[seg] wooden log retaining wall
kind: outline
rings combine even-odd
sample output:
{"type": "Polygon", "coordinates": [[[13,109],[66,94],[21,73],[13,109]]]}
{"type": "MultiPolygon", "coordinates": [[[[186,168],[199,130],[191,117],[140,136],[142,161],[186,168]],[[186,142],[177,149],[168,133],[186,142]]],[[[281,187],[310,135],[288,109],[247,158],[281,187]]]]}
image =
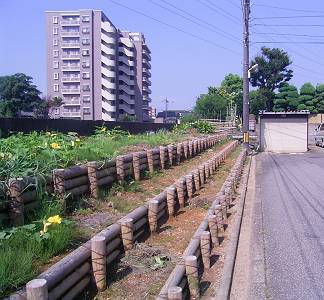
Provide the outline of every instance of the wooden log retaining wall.
{"type": "MultiPolygon", "coordinates": [[[[135,241],[140,240],[144,237],[153,233],[149,230],[155,227],[155,230],[170,218],[172,218],[175,212],[180,209],[176,185],[174,184],[166,188],[166,189],[147,203],[137,208],[122,218],[116,223],[98,233],[95,237],[105,237],[100,240],[106,244],[106,250],[102,251],[103,247],[99,247],[101,255],[92,255],[93,249],[98,249],[98,246],[94,247],[91,240],[85,243],[48,269],[35,279],[42,279],[46,280],[46,288],[50,299],[72,299],[89,286],[92,277],[98,289],[102,289],[110,279],[111,264],[118,262],[120,257],[129,249],[131,248],[135,241]],[[99,269],[97,259],[106,259],[106,273],[99,269]],[[152,201],[158,207],[154,210],[150,210],[152,201]],[[170,205],[170,198],[173,198],[173,205],[170,205]],[[100,275],[93,274],[94,270],[100,275]],[[101,284],[104,279],[105,285],[101,284]]],[[[234,141],[216,154],[220,162],[224,160],[238,145],[238,141],[234,141]]],[[[13,299],[25,300],[27,296],[26,291],[22,290],[11,296],[13,299]]],[[[192,185],[193,192],[199,191],[195,184],[192,185]]],[[[186,293],[186,284],[183,284],[184,293],[186,293]]],[[[200,189],[205,182],[199,182],[200,189]]],[[[187,175],[193,174],[198,170],[194,170],[187,175]]],[[[98,239],[95,239],[95,243],[98,244],[98,239]]],[[[215,161],[213,158],[208,161],[215,161]]],[[[185,196],[187,200],[187,192],[185,196]]],[[[207,229],[206,225],[203,229],[207,229]]],[[[40,297],[39,300],[44,300],[40,297]]],[[[184,182],[186,186],[186,180],[184,182]]]]}
{"type": "MultiPolygon", "coordinates": [[[[215,200],[208,211],[205,218],[197,229],[182,256],[184,260],[176,265],[156,299],[160,300],[164,299],[168,299],[168,294],[169,290],[175,287],[181,287],[183,299],[189,298],[189,295],[194,297],[196,292],[195,286],[189,285],[186,263],[186,258],[193,256],[197,258],[197,265],[200,270],[208,269],[210,262],[210,246],[214,247],[219,245],[219,238],[224,230],[223,224],[224,218],[224,210],[227,209],[233,200],[233,197],[231,196],[226,206],[223,206],[223,196],[232,195],[237,186],[241,176],[246,156],[246,151],[242,150],[230,172],[220,191],[217,195],[215,200]],[[225,187],[231,185],[231,189],[225,192],[226,188],[225,187]],[[214,215],[220,210],[221,215],[214,215]],[[208,234],[208,242],[206,242],[206,237],[208,234]]],[[[199,278],[202,274],[201,272],[199,278]]]]}

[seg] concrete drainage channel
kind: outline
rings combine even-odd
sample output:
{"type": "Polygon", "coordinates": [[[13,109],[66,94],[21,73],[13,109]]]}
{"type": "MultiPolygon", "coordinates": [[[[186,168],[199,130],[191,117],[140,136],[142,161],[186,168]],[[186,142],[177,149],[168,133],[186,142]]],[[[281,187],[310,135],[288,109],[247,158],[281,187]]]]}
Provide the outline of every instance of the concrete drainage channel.
{"type": "MultiPolygon", "coordinates": [[[[198,228],[184,252],[182,261],[176,265],[156,299],[160,300],[165,299],[170,299],[179,300],[192,298],[196,299],[200,297],[200,280],[202,273],[210,268],[211,264],[211,247],[215,247],[219,246],[221,236],[223,236],[227,215],[227,211],[233,203],[233,196],[238,187],[246,157],[246,152],[244,149],[237,159],[221,189],[207,213],[205,218],[198,228]]],[[[220,288],[216,299],[224,300],[228,299],[231,283],[237,246],[244,203],[248,174],[242,180],[243,191],[239,197],[237,218],[231,240],[230,249],[226,258],[220,288]]]]}
{"type": "MultiPolygon", "coordinates": [[[[154,232],[171,217],[190,200],[194,193],[199,190],[209,177],[216,171],[218,167],[226,158],[238,145],[238,141],[232,141],[223,149],[217,153],[210,159],[202,164],[199,168],[193,170],[170,186],[157,196],[144,205],[137,208],[114,224],[108,227],[43,273],[37,278],[29,282],[26,286],[26,290],[20,291],[11,297],[11,299],[26,299],[30,300],[43,299],[73,299],[94,285],[96,290],[101,291],[106,289],[112,270],[112,265],[118,263],[121,257],[126,254],[133,246],[136,241],[145,239],[145,237],[149,236],[154,232]]],[[[227,199],[231,195],[234,185],[237,180],[232,172],[232,182],[227,182],[223,189],[223,196],[227,199]]],[[[218,207],[219,213],[223,211],[218,207]]],[[[217,224],[215,218],[213,223],[217,224]]]]}

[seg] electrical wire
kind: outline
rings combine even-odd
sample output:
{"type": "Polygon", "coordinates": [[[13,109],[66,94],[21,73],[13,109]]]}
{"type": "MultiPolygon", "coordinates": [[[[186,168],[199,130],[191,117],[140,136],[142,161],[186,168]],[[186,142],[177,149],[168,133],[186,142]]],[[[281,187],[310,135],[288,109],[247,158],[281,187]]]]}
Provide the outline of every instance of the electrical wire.
{"type": "Polygon", "coordinates": [[[263,26],[280,27],[324,27],[324,24],[271,24],[259,23],[250,24],[253,26],[263,26]]]}
{"type": "Polygon", "coordinates": [[[285,33],[275,33],[259,32],[255,34],[262,35],[267,35],[282,36],[286,36],[301,37],[318,38],[324,38],[324,35],[313,35],[301,34],[285,33]]]}
{"type": "Polygon", "coordinates": [[[231,49],[215,43],[214,42],[207,39],[201,37],[190,32],[184,30],[180,28],[151,16],[132,8],[120,3],[114,0],[107,0],[119,6],[138,14],[155,21],[156,22],[164,25],[170,28],[187,35],[192,37],[209,44],[214,46],[215,47],[231,52],[237,55],[241,56],[241,54],[231,49]]]}
{"type": "Polygon", "coordinates": [[[269,43],[278,44],[320,44],[318,45],[324,44],[324,41],[255,41],[254,44],[265,44],[269,43]]]}
{"type": "MultiPolygon", "coordinates": [[[[183,18],[188,21],[193,23],[203,28],[218,34],[226,38],[239,43],[239,38],[238,38],[233,35],[226,33],[224,34],[222,30],[221,30],[216,27],[215,28],[217,29],[211,29],[215,27],[212,25],[213,24],[208,23],[209,25],[207,26],[203,24],[205,23],[203,20],[196,17],[192,15],[192,18],[200,20],[201,23],[198,22],[191,19],[169,8],[159,4],[160,3],[157,3],[153,0],[148,0],[148,1],[157,6],[174,14],[183,18]]],[[[176,8],[175,6],[171,4],[170,4],[166,1],[162,0],[162,2],[164,2],[176,8]]],[[[177,8],[179,11],[180,9],[177,8]]]]}
{"type": "Polygon", "coordinates": [[[270,19],[293,19],[310,18],[324,18],[324,15],[300,15],[298,16],[277,16],[261,17],[256,17],[252,18],[255,20],[270,19]]]}
{"type": "Polygon", "coordinates": [[[295,9],[293,8],[287,8],[275,6],[263,4],[254,4],[254,6],[270,8],[281,10],[290,11],[298,12],[315,13],[324,13],[324,11],[314,10],[295,9]]]}

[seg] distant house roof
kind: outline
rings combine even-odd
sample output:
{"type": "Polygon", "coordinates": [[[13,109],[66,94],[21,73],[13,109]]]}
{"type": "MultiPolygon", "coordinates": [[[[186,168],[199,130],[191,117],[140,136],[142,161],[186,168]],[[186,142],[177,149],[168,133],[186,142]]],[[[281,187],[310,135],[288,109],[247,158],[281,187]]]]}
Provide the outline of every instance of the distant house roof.
{"type": "Polygon", "coordinates": [[[260,110],[259,115],[270,115],[268,116],[274,115],[272,116],[279,115],[307,115],[311,113],[307,110],[301,110],[299,111],[285,111],[273,112],[261,111],[260,110]]]}

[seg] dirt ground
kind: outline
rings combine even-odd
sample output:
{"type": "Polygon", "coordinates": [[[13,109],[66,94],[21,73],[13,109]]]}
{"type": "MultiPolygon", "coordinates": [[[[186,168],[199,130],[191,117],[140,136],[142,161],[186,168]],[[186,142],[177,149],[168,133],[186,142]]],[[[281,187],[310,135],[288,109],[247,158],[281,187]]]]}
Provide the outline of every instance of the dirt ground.
{"type": "Polygon", "coordinates": [[[88,239],[101,230],[114,223],[129,212],[143,204],[157,195],[174,182],[189,171],[198,167],[202,162],[207,160],[215,154],[215,151],[223,149],[228,143],[222,142],[212,148],[202,153],[191,159],[183,161],[179,166],[174,166],[159,172],[155,172],[152,176],[148,176],[147,178],[137,182],[133,181],[124,186],[114,185],[106,195],[103,194],[102,199],[98,200],[85,200],[85,208],[76,210],[72,217],[77,225],[77,236],[82,236],[84,240],[88,239]]]}
{"type": "MultiPolygon", "coordinates": [[[[204,218],[209,207],[227,176],[241,149],[239,148],[231,154],[204,186],[193,198],[191,204],[180,211],[176,217],[172,218],[165,224],[161,227],[159,231],[143,243],[139,243],[129,255],[123,258],[117,273],[124,274],[114,278],[106,291],[96,296],[95,299],[101,300],[108,299],[154,299],[164,284],[172,270],[181,257],[192,236],[204,218]],[[157,260],[160,264],[156,264],[157,260]]],[[[211,281],[215,280],[214,276],[202,279],[206,282],[206,287],[209,286],[211,281]]],[[[220,256],[222,246],[217,248],[217,252],[214,257],[220,256]]],[[[204,153],[204,161],[214,153],[204,153]]],[[[191,163],[185,170],[195,168],[191,163]]],[[[181,176],[178,171],[175,179],[181,176]]],[[[212,269],[217,272],[215,268],[212,269]]]]}

